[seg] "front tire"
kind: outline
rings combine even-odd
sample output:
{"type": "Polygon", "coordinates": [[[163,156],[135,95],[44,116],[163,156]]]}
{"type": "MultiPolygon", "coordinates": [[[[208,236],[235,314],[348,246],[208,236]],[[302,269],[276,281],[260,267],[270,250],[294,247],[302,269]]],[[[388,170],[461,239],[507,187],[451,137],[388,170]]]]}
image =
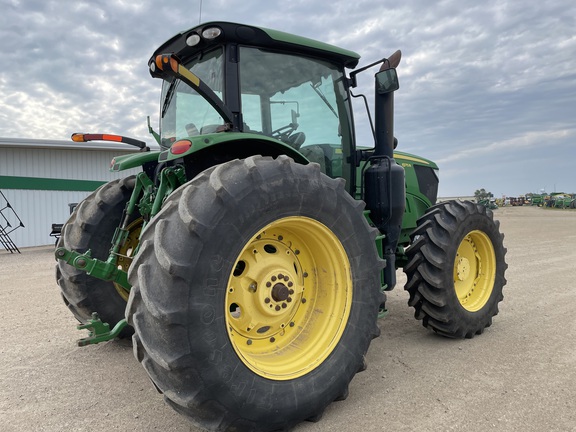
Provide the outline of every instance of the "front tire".
{"type": "Polygon", "coordinates": [[[466,201],[447,201],[430,208],[418,221],[418,226],[411,235],[412,244],[406,251],[408,262],[404,268],[407,278],[405,288],[410,294],[409,305],[415,308],[415,317],[422,321],[423,325],[444,336],[455,338],[471,338],[481,333],[492,324],[492,319],[498,312],[498,303],[503,300],[502,288],[507,283],[504,275],[507,267],[505,260],[506,250],[503,245],[503,236],[499,231],[499,221],[494,221],[492,212],[481,205],[466,201]]]}
{"type": "Polygon", "coordinates": [[[316,164],[300,165],[288,158],[251,157],[245,160],[236,160],[208,169],[169,197],[162,210],[143,231],[141,249],[129,274],[132,290],[127,311],[128,319],[136,331],[134,338],[135,354],[169,404],[201,427],[215,431],[262,431],[285,430],[306,419],[318,419],[329,402],[346,397],[349,382],[357,372],[365,368],[364,356],[372,338],[378,334],[377,318],[380,295],[379,273],[382,266],[375,247],[375,230],[369,227],[363,215],[363,204],[352,199],[345,191],[342,182],[323,175],[316,164]]]}

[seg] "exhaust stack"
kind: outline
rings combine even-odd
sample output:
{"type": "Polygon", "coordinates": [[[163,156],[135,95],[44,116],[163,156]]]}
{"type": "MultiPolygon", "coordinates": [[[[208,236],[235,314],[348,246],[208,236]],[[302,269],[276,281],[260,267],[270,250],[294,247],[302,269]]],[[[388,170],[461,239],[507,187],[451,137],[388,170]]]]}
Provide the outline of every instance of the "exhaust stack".
{"type": "Polygon", "coordinates": [[[370,166],[365,172],[365,200],[370,213],[370,218],[378,228],[386,236],[383,240],[383,256],[387,264],[384,270],[384,281],[387,290],[391,290],[396,284],[396,267],[395,262],[397,245],[401,231],[402,220],[405,208],[405,188],[404,169],[396,163],[393,157],[395,139],[394,134],[394,92],[399,88],[396,70],[401,58],[401,52],[397,51],[385,61],[375,77],[375,150],[370,159],[370,166]]]}

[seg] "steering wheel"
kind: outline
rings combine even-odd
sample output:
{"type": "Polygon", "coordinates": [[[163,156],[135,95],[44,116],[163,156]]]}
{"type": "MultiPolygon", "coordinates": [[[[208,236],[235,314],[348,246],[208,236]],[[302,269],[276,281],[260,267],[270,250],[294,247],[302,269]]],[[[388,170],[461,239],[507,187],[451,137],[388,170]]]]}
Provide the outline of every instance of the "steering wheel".
{"type": "Polygon", "coordinates": [[[280,128],[276,130],[272,131],[271,136],[277,139],[284,141],[286,141],[289,137],[296,129],[298,125],[294,123],[291,123],[287,125],[280,128]]]}

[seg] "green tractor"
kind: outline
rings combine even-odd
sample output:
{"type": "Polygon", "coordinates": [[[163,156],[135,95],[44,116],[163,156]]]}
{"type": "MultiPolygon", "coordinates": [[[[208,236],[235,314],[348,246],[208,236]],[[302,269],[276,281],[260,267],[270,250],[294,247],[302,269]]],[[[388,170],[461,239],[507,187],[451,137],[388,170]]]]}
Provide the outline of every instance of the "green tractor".
{"type": "Polygon", "coordinates": [[[495,199],[491,198],[488,198],[480,200],[477,201],[479,205],[481,205],[491,210],[494,210],[499,208],[498,204],[497,204],[495,199]]]}
{"type": "Polygon", "coordinates": [[[532,206],[536,206],[540,207],[544,205],[545,201],[546,194],[532,194],[530,201],[530,203],[532,206]]]}
{"type": "Polygon", "coordinates": [[[115,135],[73,134],[73,141],[111,140],[139,146],[143,151],[113,159],[111,171],[142,167],[139,174],[104,184],[77,207],[64,227],[57,249],[57,278],[65,303],[91,335],[78,343],[85,345],[133,335],[134,353],[165,400],[199,427],[216,431],[286,431],[301,421],[317,421],[331,401],[346,399],[351,378],[366,368],[365,357],[371,340],[379,335],[378,317],[385,315],[385,292],[395,287],[398,267],[406,272],[409,303],[424,326],[443,336],[470,339],[490,326],[502,299],[506,266],[503,238],[489,208],[467,201],[436,202],[438,186],[437,165],[427,159],[394,150],[393,101],[401,52],[346,74],[359,63],[359,54],[320,42],[272,30],[224,22],[210,22],[175,35],[157,49],[148,63],[152,77],[163,79],[159,133],[152,131],[161,149],[153,152],[141,141],[115,135]],[[356,142],[351,102],[359,73],[379,65],[375,78],[374,144],[356,142]]]}

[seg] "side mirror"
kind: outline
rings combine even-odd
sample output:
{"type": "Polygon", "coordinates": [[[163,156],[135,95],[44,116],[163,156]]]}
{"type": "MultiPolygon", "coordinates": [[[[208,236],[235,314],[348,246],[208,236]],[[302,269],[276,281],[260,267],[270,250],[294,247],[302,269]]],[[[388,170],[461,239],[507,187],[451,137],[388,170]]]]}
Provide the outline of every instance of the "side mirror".
{"type": "Polygon", "coordinates": [[[399,83],[397,74],[396,69],[392,68],[381,71],[376,74],[376,89],[378,94],[384,94],[389,93],[395,91],[399,89],[399,83]]]}

